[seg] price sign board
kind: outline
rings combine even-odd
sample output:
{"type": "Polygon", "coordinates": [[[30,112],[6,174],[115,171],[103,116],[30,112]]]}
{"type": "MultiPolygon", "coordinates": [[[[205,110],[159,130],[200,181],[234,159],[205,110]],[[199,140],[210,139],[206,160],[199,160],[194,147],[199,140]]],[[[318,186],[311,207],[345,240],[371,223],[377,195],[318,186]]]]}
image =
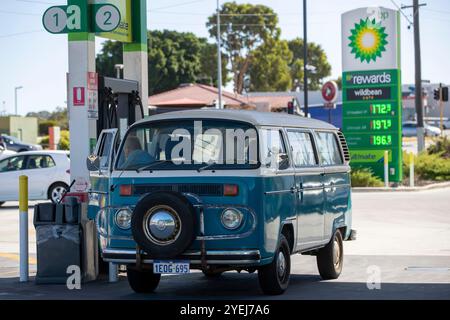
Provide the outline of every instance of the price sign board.
{"type": "Polygon", "coordinates": [[[399,52],[399,26],[398,11],[382,8],[361,8],[343,14],[342,21],[343,74],[342,79],[343,115],[343,125],[342,129],[346,137],[351,157],[350,165],[354,168],[370,168],[374,174],[383,179],[384,173],[384,151],[387,150],[389,155],[389,181],[398,182],[402,180],[401,90],[399,52]]]}

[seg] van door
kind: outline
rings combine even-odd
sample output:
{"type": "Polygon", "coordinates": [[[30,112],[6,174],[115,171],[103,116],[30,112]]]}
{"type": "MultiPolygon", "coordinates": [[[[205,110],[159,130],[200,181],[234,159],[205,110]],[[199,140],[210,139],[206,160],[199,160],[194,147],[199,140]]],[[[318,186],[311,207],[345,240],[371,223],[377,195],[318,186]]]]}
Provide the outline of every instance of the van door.
{"type": "Polygon", "coordinates": [[[118,142],[116,138],[118,129],[106,129],[101,132],[95,148],[94,153],[100,160],[100,170],[102,174],[109,175],[114,161],[114,157],[117,150],[118,142]]]}
{"type": "Polygon", "coordinates": [[[314,147],[314,141],[312,132],[308,130],[294,129],[287,129],[288,138],[290,143],[292,156],[295,168],[295,175],[297,194],[297,202],[296,206],[298,230],[297,243],[297,249],[302,250],[312,248],[320,244],[323,240],[324,224],[324,204],[325,198],[323,190],[323,169],[319,167],[318,157],[314,147]]]}
{"type": "Polygon", "coordinates": [[[325,208],[324,241],[326,242],[331,239],[333,230],[333,224],[335,219],[347,211],[350,189],[350,184],[348,170],[348,166],[344,164],[343,154],[341,151],[338,138],[335,132],[331,131],[316,131],[316,138],[319,156],[324,173],[323,180],[325,196],[325,208]]]}
{"type": "Polygon", "coordinates": [[[113,167],[114,161],[118,146],[119,142],[118,135],[118,129],[104,129],[101,133],[97,142],[96,146],[94,150],[94,154],[100,159],[100,167],[98,171],[91,171],[90,174],[91,192],[99,192],[108,193],[109,187],[109,179],[113,167]]]}

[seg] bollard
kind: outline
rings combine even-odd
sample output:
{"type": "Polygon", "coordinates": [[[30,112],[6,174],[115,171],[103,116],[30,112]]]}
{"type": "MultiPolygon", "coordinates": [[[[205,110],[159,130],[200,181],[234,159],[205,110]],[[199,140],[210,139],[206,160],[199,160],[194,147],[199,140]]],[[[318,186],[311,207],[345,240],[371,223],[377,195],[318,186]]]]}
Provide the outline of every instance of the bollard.
{"type": "Polygon", "coordinates": [[[28,245],[28,177],[22,174],[19,178],[19,223],[20,245],[20,264],[19,268],[20,272],[20,282],[27,282],[29,277],[29,268],[28,245]]]}
{"type": "Polygon", "coordinates": [[[410,166],[409,178],[410,182],[410,187],[414,187],[414,155],[412,151],[410,154],[410,160],[409,158],[410,166]]]}
{"type": "Polygon", "coordinates": [[[118,280],[118,265],[111,262],[109,262],[109,282],[112,283],[117,282],[118,280]]]}
{"type": "Polygon", "coordinates": [[[388,186],[389,188],[389,152],[386,150],[384,153],[384,179],[386,189],[388,186]]]}

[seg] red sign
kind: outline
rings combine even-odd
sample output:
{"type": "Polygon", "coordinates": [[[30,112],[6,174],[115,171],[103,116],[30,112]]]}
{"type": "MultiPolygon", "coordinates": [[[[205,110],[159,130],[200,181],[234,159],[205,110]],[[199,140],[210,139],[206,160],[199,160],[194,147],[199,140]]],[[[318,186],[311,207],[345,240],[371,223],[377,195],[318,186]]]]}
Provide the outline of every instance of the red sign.
{"type": "Polygon", "coordinates": [[[332,102],[336,101],[337,97],[338,89],[337,83],[333,81],[329,81],[325,83],[322,88],[322,96],[324,99],[324,100],[328,102],[332,102]]]}
{"type": "Polygon", "coordinates": [[[84,106],[85,104],[85,88],[83,87],[74,87],[73,90],[73,106],[84,106]]]}

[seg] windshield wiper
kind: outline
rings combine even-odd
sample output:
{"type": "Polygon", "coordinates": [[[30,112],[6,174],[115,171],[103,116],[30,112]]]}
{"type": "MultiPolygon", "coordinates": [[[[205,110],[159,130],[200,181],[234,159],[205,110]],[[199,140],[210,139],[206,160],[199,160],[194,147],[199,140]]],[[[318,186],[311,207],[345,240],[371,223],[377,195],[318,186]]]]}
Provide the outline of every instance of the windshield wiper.
{"type": "Polygon", "coordinates": [[[204,166],[197,169],[198,172],[200,172],[208,169],[218,164],[217,162],[213,162],[211,163],[210,163],[204,166]]]}
{"type": "Polygon", "coordinates": [[[172,163],[172,161],[170,160],[157,160],[149,164],[144,166],[137,169],[136,170],[137,173],[139,173],[145,170],[149,169],[158,164],[170,162],[172,163]]]}

